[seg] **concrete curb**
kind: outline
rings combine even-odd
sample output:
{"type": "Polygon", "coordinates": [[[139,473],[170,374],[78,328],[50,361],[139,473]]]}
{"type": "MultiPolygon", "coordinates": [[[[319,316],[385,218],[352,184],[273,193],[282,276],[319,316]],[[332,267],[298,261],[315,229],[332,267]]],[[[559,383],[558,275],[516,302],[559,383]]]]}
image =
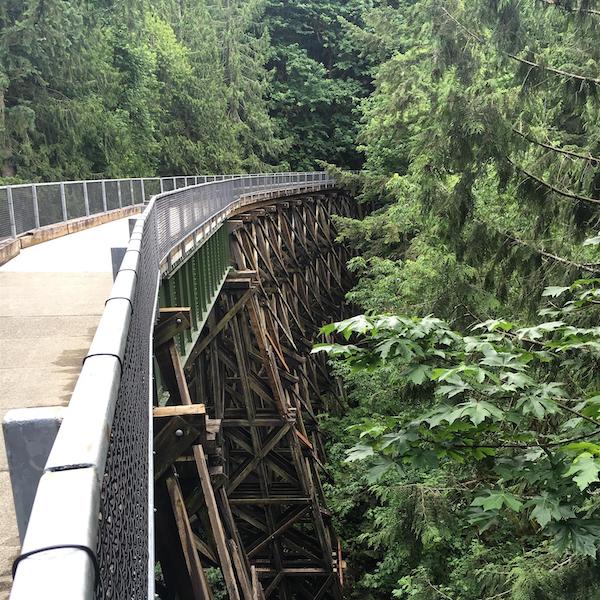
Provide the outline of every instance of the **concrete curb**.
{"type": "Polygon", "coordinates": [[[116,220],[139,213],[143,207],[142,203],[117,209],[103,213],[80,218],[35,229],[23,234],[16,239],[10,239],[0,243],[0,267],[19,254],[20,250],[51,240],[101,225],[116,220]]]}

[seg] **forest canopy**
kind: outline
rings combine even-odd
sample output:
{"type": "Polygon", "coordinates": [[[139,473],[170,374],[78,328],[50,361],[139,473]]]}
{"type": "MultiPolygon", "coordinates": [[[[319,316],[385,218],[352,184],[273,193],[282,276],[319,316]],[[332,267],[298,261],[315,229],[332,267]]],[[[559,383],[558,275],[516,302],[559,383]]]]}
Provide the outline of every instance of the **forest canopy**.
{"type": "Polygon", "coordinates": [[[98,177],[126,177],[314,169],[318,160],[328,160],[344,167],[359,168],[361,160],[355,146],[357,101],[366,95],[370,81],[364,62],[350,44],[342,19],[360,23],[362,2],[285,2],[270,0],[97,0],[82,3],[64,0],[7,0],[0,5],[0,174],[6,181],[41,181],[98,177]]]}

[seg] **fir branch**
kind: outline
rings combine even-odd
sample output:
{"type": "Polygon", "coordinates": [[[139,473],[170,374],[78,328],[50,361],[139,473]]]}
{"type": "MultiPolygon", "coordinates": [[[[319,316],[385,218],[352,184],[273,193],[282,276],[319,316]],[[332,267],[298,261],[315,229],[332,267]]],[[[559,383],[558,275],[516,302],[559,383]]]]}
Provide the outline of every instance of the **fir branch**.
{"type": "Polygon", "coordinates": [[[555,152],[563,154],[572,157],[589,161],[595,166],[600,165],[600,158],[589,154],[587,155],[567,150],[542,142],[535,140],[529,137],[523,132],[513,126],[512,130],[517,134],[529,142],[540,146],[555,152]]]}
{"type": "MultiPolygon", "coordinates": [[[[595,274],[600,274],[600,264],[596,263],[577,263],[540,249],[523,240],[520,239],[509,233],[495,229],[496,233],[515,243],[527,248],[540,255],[552,261],[595,274]]],[[[480,220],[477,221],[489,228],[488,224],[480,220]]]]}
{"type": "Polygon", "coordinates": [[[555,262],[579,269],[580,270],[596,274],[600,273],[600,265],[592,263],[577,263],[535,247],[526,242],[508,234],[504,234],[508,238],[521,245],[530,249],[544,257],[555,262]]]}
{"type": "MultiPolygon", "coordinates": [[[[600,85],[600,79],[567,72],[563,70],[543,65],[539,63],[522,58],[514,54],[498,49],[499,52],[514,60],[531,67],[549,72],[559,76],[583,82],[592,83],[596,85],[600,85]]],[[[441,9],[454,23],[468,35],[482,45],[486,45],[486,41],[474,33],[461,23],[448,11],[442,6],[441,9]]]]}
{"type": "Polygon", "coordinates": [[[556,0],[537,0],[542,3],[556,8],[560,8],[573,13],[578,13],[590,14],[600,16],[600,11],[594,9],[584,8],[580,6],[574,8],[564,4],[556,0]]]}
{"type": "Polygon", "coordinates": [[[506,157],[506,159],[510,164],[529,178],[546,188],[559,195],[573,199],[595,204],[600,204],[600,199],[593,198],[576,194],[567,190],[563,190],[550,184],[523,168],[515,164],[510,158],[506,157]]]}

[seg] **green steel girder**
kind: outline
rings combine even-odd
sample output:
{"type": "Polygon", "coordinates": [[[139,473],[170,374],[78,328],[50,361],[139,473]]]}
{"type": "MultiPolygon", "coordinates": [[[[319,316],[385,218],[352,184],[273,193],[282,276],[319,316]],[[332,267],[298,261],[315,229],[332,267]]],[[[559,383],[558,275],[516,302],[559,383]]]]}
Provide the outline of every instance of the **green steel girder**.
{"type": "Polygon", "coordinates": [[[223,223],[205,242],[174,271],[168,274],[162,279],[159,291],[159,304],[160,308],[181,306],[190,307],[192,315],[192,328],[177,336],[176,343],[184,364],[200,333],[220,292],[230,268],[229,243],[229,237],[226,223],[223,223]]]}

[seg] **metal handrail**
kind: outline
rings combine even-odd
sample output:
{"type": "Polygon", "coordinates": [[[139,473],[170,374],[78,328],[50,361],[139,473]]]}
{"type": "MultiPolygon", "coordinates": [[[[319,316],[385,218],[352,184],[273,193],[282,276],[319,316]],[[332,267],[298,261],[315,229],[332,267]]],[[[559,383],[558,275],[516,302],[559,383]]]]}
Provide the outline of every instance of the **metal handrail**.
{"type": "MultiPolygon", "coordinates": [[[[65,417],[54,444],[39,484],[22,549],[23,554],[34,552],[19,563],[10,600],[22,600],[40,597],[64,600],[91,600],[95,595],[96,564],[90,557],[96,552],[101,524],[99,517],[103,484],[111,440],[115,435],[113,419],[120,394],[124,392],[121,382],[126,379],[132,353],[141,351],[128,342],[131,332],[142,330],[146,376],[144,410],[137,418],[148,419],[147,465],[143,465],[147,478],[147,523],[138,523],[148,531],[147,567],[147,598],[154,598],[152,450],[151,446],[152,408],[152,338],[161,268],[169,267],[169,253],[192,236],[196,247],[208,239],[233,212],[272,192],[298,193],[332,187],[336,181],[325,172],[256,174],[229,178],[155,195],[137,221],[124,258],[80,374],[65,417]]],[[[99,564],[101,574],[105,565],[99,564]]]]}
{"type": "Polygon", "coordinates": [[[220,181],[241,176],[239,173],[228,175],[196,175],[136,178],[98,179],[0,185],[0,240],[15,238],[23,234],[43,226],[59,224],[77,218],[86,217],[133,205],[146,203],[156,194],[208,182],[220,181]]]}

